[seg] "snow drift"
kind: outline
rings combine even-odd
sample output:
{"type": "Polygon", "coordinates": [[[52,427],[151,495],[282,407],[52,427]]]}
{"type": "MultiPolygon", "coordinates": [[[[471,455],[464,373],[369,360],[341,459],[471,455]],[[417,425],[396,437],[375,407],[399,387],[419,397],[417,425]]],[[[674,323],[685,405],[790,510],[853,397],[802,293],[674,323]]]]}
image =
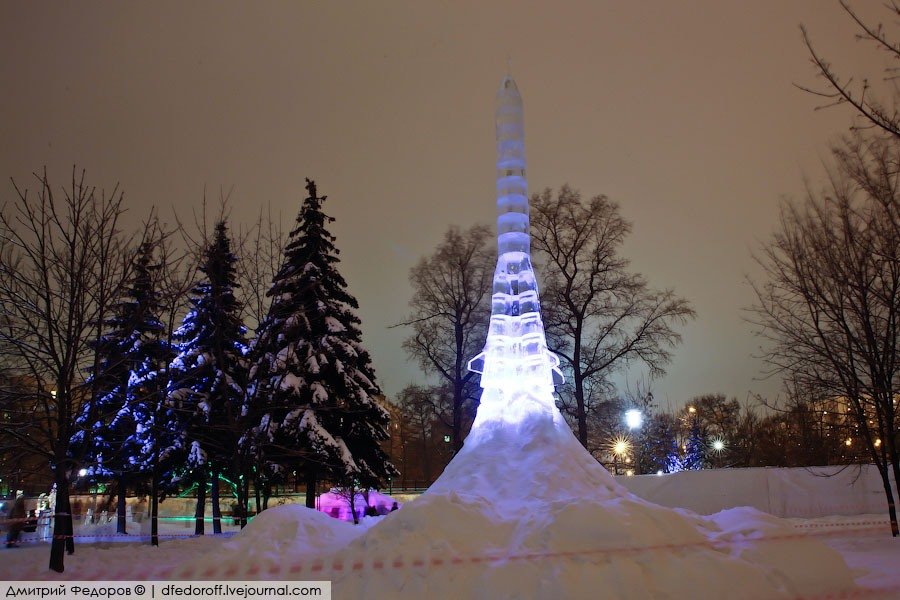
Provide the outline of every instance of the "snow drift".
{"type": "Polygon", "coordinates": [[[249,575],[333,580],[335,598],[418,598],[423,597],[510,598],[788,598],[854,589],[853,577],[840,555],[817,540],[796,533],[788,523],[750,508],[728,510],[709,517],[654,505],[627,492],[580,446],[556,409],[526,397],[514,397],[508,402],[487,403],[464,446],[435,484],[421,498],[386,517],[368,520],[370,527],[355,527],[300,507],[263,514],[215,556],[202,557],[188,572],[214,561],[231,565],[226,575],[239,578],[249,575]]]}

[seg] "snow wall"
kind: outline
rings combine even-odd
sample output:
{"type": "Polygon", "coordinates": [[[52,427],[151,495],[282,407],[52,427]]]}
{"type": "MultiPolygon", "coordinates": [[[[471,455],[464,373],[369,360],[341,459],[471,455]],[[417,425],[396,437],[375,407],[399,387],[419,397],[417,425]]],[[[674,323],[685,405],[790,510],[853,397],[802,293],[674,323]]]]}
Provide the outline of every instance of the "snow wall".
{"type": "Polygon", "coordinates": [[[617,476],[616,481],[639,497],[662,506],[688,509],[701,514],[707,515],[738,506],[750,506],[779,517],[800,518],[812,518],[836,515],[878,514],[887,512],[887,504],[881,477],[874,465],[854,465],[799,468],[748,468],[687,471],[661,475],[617,476]]]}
{"type": "MultiPolygon", "coordinates": [[[[835,466],[800,468],[744,468],[689,471],[661,475],[617,476],[616,480],[632,493],[648,501],[671,508],[685,508],[705,515],[740,506],[750,506],[779,517],[800,518],[813,518],[836,515],[879,514],[886,513],[887,506],[880,477],[874,465],[855,465],[847,467],[835,466]]],[[[195,498],[170,498],[160,504],[160,517],[193,517],[195,498]]],[[[128,498],[136,522],[144,519],[147,507],[145,499],[128,498]]],[[[273,497],[270,506],[305,502],[302,494],[283,497],[273,497]]],[[[77,496],[80,506],[86,509],[92,506],[93,496],[77,496]]],[[[395,498],[401,502],[416,500],[417,495],[398,494],[395,498]]],[[[193,529],[193,518],[177,523],[184,529],[193,529]]],[[[222,501],[223,511],[230,512],[231,498],[222,501]]],[[[211,518],[211,507],[208,503],[206,515],[211,518]]]]}

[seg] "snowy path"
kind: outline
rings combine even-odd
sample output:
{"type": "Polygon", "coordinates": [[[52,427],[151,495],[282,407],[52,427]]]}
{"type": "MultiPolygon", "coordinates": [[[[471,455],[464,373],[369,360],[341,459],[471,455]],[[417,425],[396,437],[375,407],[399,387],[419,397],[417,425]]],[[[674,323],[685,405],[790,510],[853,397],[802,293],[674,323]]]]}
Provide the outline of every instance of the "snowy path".
{"type": "Polygon", "coordinates": [[[886,534],[860,536],[852,535],[836,537],[828,541],[828,545],[843,556],[849,567],[854,570],[855,580],[862,588],[874,590],[884,590],[882,596],[886,598],[900,598],[900,538],[893,538],[886,534]]]}
{"type": "MultiPolygon", "coordinates": [[[[76,547],[76,553],[66,558],[67,571],[61,575],[45,570],[49,554],[47,544],[41,542],[26,544],[19,548],[0,550],[0,580],[21,579],[49,580],[64,579],[99,579],[164,578],[166,573],[188,562],[209,557],[209,564],[215,564],[215,558],[232,545],[231,535],[217,537],[209,536],[164,539],[158,548],[117,537],[109,539],[82,539],[76,547]]],[[[900,598],[900,538],[890,538],[886,519],[879,515],[863,515],[855,517],[832,517],[810,520],[790,520],[800,534],[823,538],[828,546],[839,552],[853,571],[856,583],[863,589],[848,597],[861,598],[900,598]]],[[[267,577],[266,573],[258,573],[259,578],[267,577]]]]}

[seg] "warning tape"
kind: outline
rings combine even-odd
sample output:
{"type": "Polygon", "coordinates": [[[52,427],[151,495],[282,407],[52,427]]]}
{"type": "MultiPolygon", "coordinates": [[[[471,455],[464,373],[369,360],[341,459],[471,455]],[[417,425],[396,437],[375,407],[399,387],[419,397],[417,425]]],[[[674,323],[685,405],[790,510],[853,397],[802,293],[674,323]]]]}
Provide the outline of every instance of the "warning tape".
{"type": "MultiPolygon", "coordinates": [[[[92,572],[78,571],[78,579],[97,580],[172,579],[179,580],[245,577],[249,579],[261,577],[296,577],[325,578],[347,572],[390,571],[429,569],[496,564],[506,562],[533,561],[611,555],[632,555],[655,552],[675,552],[692,548],[709,548],[718,550],[742,544],[777,543],[800,539],[814,539],[876,533],[884,533],[889,523],[886,519],[879,521],[871,520],[846,523],[815,523],[794,525],[795,533],[754,537],[739,536],[708,540],[640,546],[623,546],[569,551],[504,553],[464,556],[457,555],[384,559],[371,557],[326,560],[319,558],[289,563],[277,563],[266,566],[257,563],[207,565],[203,567],[164,566],[157,569],[143,569],[137,572],[126,567],[113,571],[106,569],[92,572]]],[[[894,598],[900,597],[900,585],[832,591],[816,595],[800,595],[793,600],[840,600],[894,598]]],[[[187,534],[160,534],[159,538],[201,537],[187,534]]],[[[137,539],[149,537],[117,534],[137,539]]],[[[102,538],[115,536],[72,536],[102,538]]]]}
{"type": "Polygon", "coordinates": [[[875,526],[873,525],[884,526],[890,526],[890,521],[886,519],[882,520],[860,521],[855,522],[805,523],[792,524],[792,527],[799,529],[810,529],[835,528],[846,527],[844,528],[875,526]]]}
{"type": "Polygon", "coordinates": [[[825,503],[807,507],[775,506],[770,507],[771,511],[780,508],[784,513],[786,518],[790,518],[794,515],[802,516],[807,515],[835,515],[843,513],[854,514],[875,514],[887,511],[887,504],[883,497],[881,503],[869,504],[835,504],[825,503]]]}
{"type": "MultiPolygon", "coordinates": [[[[425,569],[524,561],[550,560],[564,558],[632,555],[656,552],[675,552],[687,549],[707,548],[719,550],[729,547],[744,544],[777,543],[792,540],[860,535],[885,531],[886,522],[871,522],[874,524],[849,528],[790,533],[769,536],[729,538],[638,546],[622,546],[570,551],[505,553],[464,556],[459,555],[405,558],[401,556],[391,559],[376,558],[336,559],[328,561],[318,558],[309,559],[285,564],[274,564],[265,568],[255,563],[246,564],[210,565],[204,567],[178,566],[161,567],[160,569],[135,572],[130,569],[123,569],[117,572],[99,571],[95,575],[100,579],[143,579],[156,578],[186,580],[198,578],[205,579],[220,577],[231,578],[241,575],[252,579],[263,574],[270,576],[308,576],[313,578],[346,572],[425,569]]],[[[94,579],[84,574],[79,572],[79,578],[94,579]]]]}
{"type": "MultiPolygon", "coordinates": [[[[386,559],[378,558],[334,559],[329,561],[318,558],[284,564],[276,563],[264,568],[259,563],[216,565],[197,567],[162,566],[158,569],[135,571],[127,568],[111,571],[107,569],[90,572],[79,571],[79,579],[94,580],[175,579],[179,580],[225,578],[233,578],[239,575],[252,579],[261,576],[276,577],[281,576],[321,578],[330,574],[337,575],[345,572],[392,571],[470,566],[525,561],[535,561],[582,557],[618,556],[657,552],[675,552],[692,548],[718,549],[744,544],[777,543],[786,541],[884,533],[889,525],[888,519],[845,522],[792,524],[796,532],[774,535],[725,537],[712,540],[706,539],[689,542],[634,546],[607,547],[583,550],[544,552],[504,553],[464,556],[459,555],[386,559]]],[[[836,591],[814,596],[798,596],[794,600],[823,600],[889,598],[900,598],[900,585],[836,591]]],[[[151,539],[149,535],[115,534],[99,535],[60,535],[54,539],[84,538],[103,539],[118,537],[126,537],[134,541],[151,539]]],[[[159,533],[159,539],[198,538],[203,537],[185,533],[159,533]]],[[[209,534],[205,537],[230,537],[237,532],[225,532],[221,534],[209,534]]],[[[40,542],[45,540],[25,540],[40,542]]]]}
{"type": "Polygon", "coordinates": [[[811,596],[803,595],[794,597],[794,600],[845,600],[868,599],[896,599],[900,593],[900,585],[893,585],[891,586],[882,586],[870,588],[859,588],[848,590],[843,590],[828,592],[818,595],[811,596]]]}

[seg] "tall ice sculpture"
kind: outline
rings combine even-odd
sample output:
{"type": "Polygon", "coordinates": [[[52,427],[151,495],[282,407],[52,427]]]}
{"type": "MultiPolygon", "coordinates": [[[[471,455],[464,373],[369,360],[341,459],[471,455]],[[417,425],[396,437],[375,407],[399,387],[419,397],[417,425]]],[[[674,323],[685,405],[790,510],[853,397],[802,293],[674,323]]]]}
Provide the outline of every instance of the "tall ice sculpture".
{"type": "Polygon", "coordinates": [[[469,362],[469,369],[481,374],[482,397],[476,424],[489,420],[512,421],[533,410],[539,410],[550,415],[556,411],[552,394],[554,385],[562,383],[558,357],[548,350],[540,310],[537,284],[530,256],[529,204],[525,167],[523,104],[521,96],[513,79],[508,74],[502,81],[497,94],[495,120],[496,129],[497,159],[498,260],[493,280],[492,312],[484,351],[469,362]]]}

